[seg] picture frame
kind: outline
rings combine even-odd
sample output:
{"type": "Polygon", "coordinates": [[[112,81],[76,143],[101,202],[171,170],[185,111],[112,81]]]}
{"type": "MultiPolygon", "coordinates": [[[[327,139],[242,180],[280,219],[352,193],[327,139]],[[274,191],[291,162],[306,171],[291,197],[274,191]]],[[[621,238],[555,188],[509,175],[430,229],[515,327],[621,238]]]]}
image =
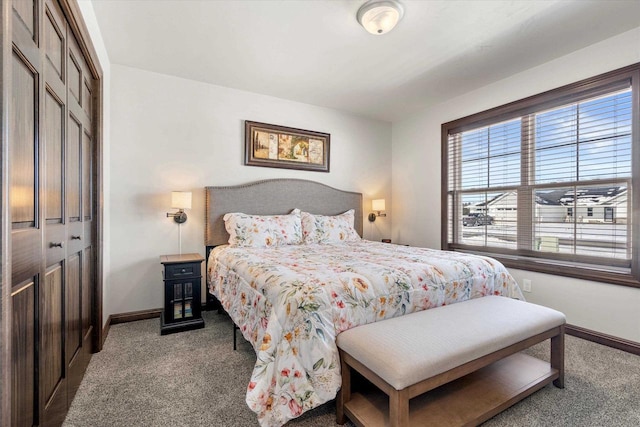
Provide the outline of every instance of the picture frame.
{"type": "Polygon", "coordinates": [[[245,120],[245,154],[244,165],[325,172],[330,172],[330,134],[319,132],[263,123],[245,120]]]}

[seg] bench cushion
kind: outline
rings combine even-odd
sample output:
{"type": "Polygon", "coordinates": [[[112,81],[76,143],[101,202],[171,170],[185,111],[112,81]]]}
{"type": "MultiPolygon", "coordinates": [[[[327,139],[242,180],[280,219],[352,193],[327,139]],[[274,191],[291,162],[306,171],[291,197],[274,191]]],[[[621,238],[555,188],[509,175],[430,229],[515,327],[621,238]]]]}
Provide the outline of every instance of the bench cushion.
{"type": "Polygon", "coordinates": [[[356,327],[343,332],[337,336],[337,346],[374,372],[397,390],[401,390],[409,386],[516,343],[564,324],[566,320],[564,314],[549,308],[500,296],[488,296],[422,311],[403,316],[356,327]]]}

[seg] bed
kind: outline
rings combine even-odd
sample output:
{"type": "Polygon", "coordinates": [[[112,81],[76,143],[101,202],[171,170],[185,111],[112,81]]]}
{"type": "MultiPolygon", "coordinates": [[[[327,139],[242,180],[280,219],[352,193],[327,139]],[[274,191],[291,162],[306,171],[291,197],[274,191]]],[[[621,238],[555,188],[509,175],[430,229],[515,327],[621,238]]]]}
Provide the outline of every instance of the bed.
{"type": "Polygon", "coordinates": [[[438,306],[489,295],[503,295],[523,299],[515,281],[503,266],[491,258],[362,240],[362,194],[342,191],[307,180],[277,179],[230,187],[207,187],[205,241],[207,248],[207,271],[208,293],[221,304],[256,352],[256,363],[247,387],[247,404],[256,413],[261,426],[279,426],[309,410],[335,398],[340,385],[340,363],[335,338],[341,331],[360,325],[438,306]],[[352,209],[353,232],[344,239],[329,239],[320,243],[283,244],[266,247],[239,247],[226,245],[229,239],[223,219],[230,211],[258,215],[298,215],[296,209],[311,218],[339,218],[352,209]]]}

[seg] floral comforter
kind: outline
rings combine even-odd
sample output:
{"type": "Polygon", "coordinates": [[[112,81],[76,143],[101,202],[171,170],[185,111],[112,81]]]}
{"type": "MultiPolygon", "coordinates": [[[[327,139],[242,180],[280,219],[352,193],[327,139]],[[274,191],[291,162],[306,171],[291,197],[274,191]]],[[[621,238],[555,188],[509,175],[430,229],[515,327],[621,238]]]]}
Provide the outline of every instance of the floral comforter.
{"type": "Polygon", "coordinates": [[[417,311],[488,295],[503,295],[523,299],[518,285],[502,264],[488,257],[364,241],[336,244],[291,245],[272,248],[235,248],[224,246],[215,248],[210,255],[208,271],[209,290],[217,297],[245,337],[254,347],[257,359],[247,390],[246,400],[262,426],[280,426],[306,411],[334,398],[341,384],[339,357],[335,339],[340,332],[356,326],[417,311]]]}

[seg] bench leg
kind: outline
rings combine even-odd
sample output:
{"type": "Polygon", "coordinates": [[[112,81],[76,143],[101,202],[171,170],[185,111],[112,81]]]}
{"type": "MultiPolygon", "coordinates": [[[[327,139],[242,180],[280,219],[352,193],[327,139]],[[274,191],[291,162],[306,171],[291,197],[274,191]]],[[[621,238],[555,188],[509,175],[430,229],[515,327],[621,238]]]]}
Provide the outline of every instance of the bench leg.
{"type": "Polygon", "coordinates": [[[390,425],[393,427],[404,427],[408,426],[409,420],[409,397],[406,389],[400,391],[394,390],[389,396],[389,407],[390,425]]]}
{"type": "Polygon", "coordinates": [[[560,388],[564,388],[564,355],[565,347],[564,343],[565,333],[565,327],[563,324],[560,328],[559,334],[551,338],[551,367],[558,370],[560,376],[552,382],[556,387],[560,388]]]}
{"type": "Polygon", "coordinates": [[[344,412],[344,407],[345,403],[351,399],[351,369],[347,363],[345,363],[343,354],[340,352],[341,367],[341,371],[342,383],[336,399],[336,422],[341,425],[345,424],[346,420],[344,412]]]}

